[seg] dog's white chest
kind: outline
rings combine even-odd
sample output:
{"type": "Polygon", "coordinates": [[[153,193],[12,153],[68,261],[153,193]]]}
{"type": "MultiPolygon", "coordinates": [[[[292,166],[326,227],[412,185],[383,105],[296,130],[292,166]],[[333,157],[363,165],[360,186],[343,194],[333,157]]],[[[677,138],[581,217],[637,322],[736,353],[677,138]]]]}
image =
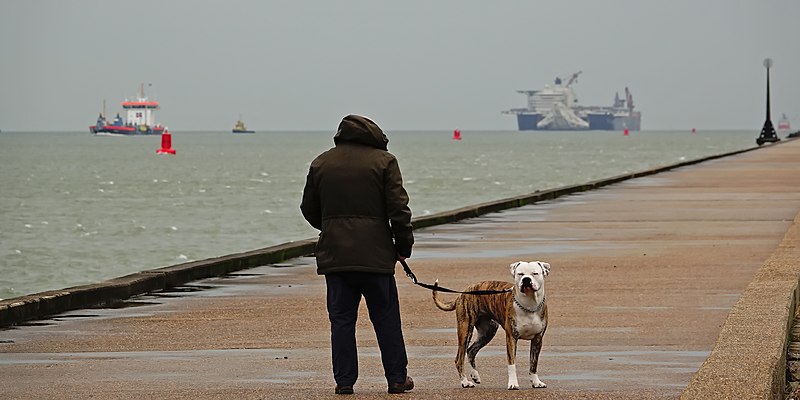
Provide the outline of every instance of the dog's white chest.
{"type": "Polygon", "coordinates": [[[543,331],[545,327],[545,323],[539,315],[538,313],[532,313],[516,309],[516,330],[519,335],[519,339],[530,340],[543,331]]]}

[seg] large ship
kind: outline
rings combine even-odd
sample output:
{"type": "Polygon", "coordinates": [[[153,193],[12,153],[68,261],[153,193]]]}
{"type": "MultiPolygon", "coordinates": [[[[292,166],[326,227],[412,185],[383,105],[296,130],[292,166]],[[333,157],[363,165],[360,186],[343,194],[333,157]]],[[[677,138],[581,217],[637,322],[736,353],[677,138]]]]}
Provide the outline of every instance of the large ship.
{"type": "Polygon", "coordinates": [[[527,95],[527,107],[507,110],[502,113],[516,116],[519,131],[536,130],[570,131],[581,130],[623,130],[638,131],[641,127],[641,113],[634,110],[633,98],[628,88],[625,88],[625,98],[620,98],[619,93],[615,95],[613,106],[581,106],[573,89],[572,84],[576,82],[582,70],[571,75],[564,84],[564,79],[557,77],[552,85],[547,85],[541,90],[520,90],[516,92],[527,95]]]}
{"type": "Polygon", "coordinates": [[[105,101],[102,110],[97,119],[96,124],[89,127],[90,132],[99,135],[159,135],[163,133],[164,127],[160,124],[155,123],[154,115],[154,111],[160,108],[158,101],[149,101],[144,92],[144,84],[140,84],[140,89],[136,100],[131,101],[126,98],[121,104],[123,109],[127,111],[127,118],[122,118],[118,112],[114,119],[109,123],[106,118],[105,107],[105,101]]]}

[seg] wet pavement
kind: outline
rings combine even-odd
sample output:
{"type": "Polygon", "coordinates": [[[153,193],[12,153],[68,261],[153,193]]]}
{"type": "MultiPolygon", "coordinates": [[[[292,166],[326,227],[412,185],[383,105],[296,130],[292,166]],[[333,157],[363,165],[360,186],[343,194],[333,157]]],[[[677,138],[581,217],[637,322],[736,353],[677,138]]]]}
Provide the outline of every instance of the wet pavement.
{"type": "MultiPolygon", "coordinates": [[[[522,391],[507,391],[504,339],[500,334],[478,354],[477,363],[484,383],[473,389],[461,389],[453,362],[456,350],[455,315],[435,308],[428,290],[413,285],[398,268],[397,276],[410,373],[418,386],[403,398],[479,399],[506,398],[569,399],[573,398],[632,399],[678,398],[713,348],[726,318],[754,275],[774,251],[800,211],[800,141],[794,141],[544,202],[455,223],[420,229],[410,266],[421,281],[458,289],[480,280],[511,280],[508,264],[520,260],[543,260],[553,265],[545,284],[550,319],[539,364],[539,376],[549,387],[533,390],[527,382],[528,343],[521,340],[516,362],[522,391]]],[[[333,397],[324,279],[316,275],[313,258],[299,258],[280,265],[259,267],[131,299],[114,307],[77,310],[0,331],[0,397],[19,399],[50,398],[297,399],[333,397]]],[[[388,398],[374,335],[363,304],[357,330],[361,370],[353,398],[388,398]]]]}

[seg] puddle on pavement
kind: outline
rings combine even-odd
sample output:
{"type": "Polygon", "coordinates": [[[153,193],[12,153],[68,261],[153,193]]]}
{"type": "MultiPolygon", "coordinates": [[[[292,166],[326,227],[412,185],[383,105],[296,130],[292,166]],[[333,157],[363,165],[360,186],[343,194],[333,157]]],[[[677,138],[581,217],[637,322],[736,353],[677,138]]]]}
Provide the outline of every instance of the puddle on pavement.
{"type": "Polygon", "coordinates": [[[434,246],[423,245],[415,248],[415,257],[419,258],[434,259],[457,258],[498,258],[527,255],[531,254],[584,252],[594,250],[613,247],[610,245],[593,243],[593,244],[577,242],[572,244],[549,244],[533,245],[503,249],[477,249],[468,243],[455,245],[432,247],[434,246]],[[446,248],[453,249],[450,251],[443,250],[446,248]]]}
{"type": "Polygon", "coordinates": [[[611,380],[615,380],[619,378],[607,376],[602,376],[598,374],[592,373],[586,373],[565,374],[559,375],[548,375],[547,378],[548,380],[565,381],[588,381],[611,380]]]}
{"type": "Polygon", "coordinates": [[[129,300],[124,300],[120,301],[114,301],[92,306],[86,308],[93,309],[120,309],[153,305],[157,305],[162,303],[154,302],[143,301],[129,300]]]}
{"type": "Polygon", "coordinates": [[[568,333],[594,334],[599,333],[632,333],[637,331],[637,329],[633,327],[603,327],[599,328],[591,327],[553,327],[552,330],[557,331],[568,333]]]}
{"type": "Polygon", "coordinates": [[[269,378],[255,379],[249,379],[237,380],[241,382],[257,382],[277,384],[295,384],[299,381],[317,376],[317,373],[310,372],[288,371],[277,373],[272,373],[269,378]]]}
{"type": "Polygon", "coordinates": [[[70,314],[66,315],[57,315],[53,317],[53,320],[57,320],[75,318],[90,318],[97,317],[100,315],[96,314],[70,314]]]}
{"type": "Polygon", "coordinates": [[[178,285],[145,294],[148,296],[159,298],[174,298],[183,297],[190,294],[219,288],[222,286],[204,285],[178,285]]]}
{"type": "Polygon", "coordinates": [[[654,359],[664,359],[665,357],[676,358],[702,358],[703,360],[709,355],[709,351],[683,351],[661,350],[633,350],[631,351],[555,351],[550,353],[563,357],[581,357],[606,359],[610,358],[615,359],[620,359],[634,357],[646,357],[654,359]]]}
{"type": "Polygon", "coordinates": [[[54,325],[54,324],[50,322],[36,321],[24,321],[11,326],[4,328],[7,329],[15,329],[21,327],[32,327],[47,326],[54,325]]]}
{"type": "MultiPolygon", "coordinates": [[[[584,390],[604,390],[621,385],[634,385],[644,382],[646,387],[685,387],[688,379],[699,367],[708,355],[708,351],[643,350],[623,351],[571,351],[567,349],[543,350],[540,359],[540,377],[548,383],[562,381],[567,382],[562,386],[578,387],[584,390]]],[[[505,346],[486,346],[478,355],[484,369],[495,365],[500,366],[505,357],[505,346]]],[[[454,355],[449,352],[439,352],[416,348],[411,350],[413,357],[429,359],[450,359],[454,355]]],[[[518,353],[517,368],[524,370],[528,365],[518,353]]]]}
{"type": "Polygon", "coordinates": [[[425,329],[421,330],[422,332],[435,333],[454,333],[456,332],[456,328],[434,328],[430,329],[425,329]]]}
{"type": "Polygon", "coordinates": [[[217,278],[222,279],[233,279],[247,277],[254,277],[263,276],[266,274],[256,273],[229,273],[231,274],[226,274],[219,277],[217,278]]]}
{"type": "Polygon", "coordinates": [[[163,289],[157,292],[160,293],[180,293],[195,292],[212,289],[213,289],[219,286],[203,285],[182,285],[180,286],[175,286],[163,289]]]}

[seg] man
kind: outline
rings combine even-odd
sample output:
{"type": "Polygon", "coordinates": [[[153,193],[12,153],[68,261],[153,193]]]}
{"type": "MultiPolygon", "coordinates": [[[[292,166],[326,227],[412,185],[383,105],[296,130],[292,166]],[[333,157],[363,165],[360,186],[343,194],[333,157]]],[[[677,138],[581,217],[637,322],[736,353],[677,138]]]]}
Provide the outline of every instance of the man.
{"type": "Polygon", "coordinates": [[[375,122],[363,116],[349,115],[342,120],[334,137],[335,147],[321,154],[311,163],[300,208],[306,220],[315,228],[321,231],[316,247],[317,273],[325,276],[327,291],[327,306],[331,327],[332,361],[337,394],[352,394],[354,385],[358,377],[358,366],[355,330],[361,296],[365,298],[371,321],[376,334],[389,393],[402,393],[415,387],[413,381],[407,374],[407,357],[402,333],[398,295],[394,274],[396,261],[410,257],[414,241],[407,193],[403,186],[401,174],[396,157],[387,151],[388,139],[375,122]]]}

